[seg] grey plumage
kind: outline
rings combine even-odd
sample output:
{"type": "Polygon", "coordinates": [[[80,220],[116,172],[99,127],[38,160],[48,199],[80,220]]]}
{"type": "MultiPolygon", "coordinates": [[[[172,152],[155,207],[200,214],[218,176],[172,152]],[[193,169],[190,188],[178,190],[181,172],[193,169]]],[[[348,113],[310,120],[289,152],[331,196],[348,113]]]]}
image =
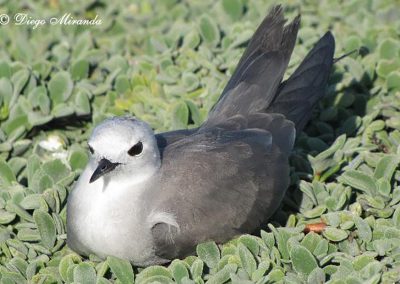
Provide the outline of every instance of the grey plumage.
{"type": "MultiPolygon", "coordinates": [[[[334,39],[329,32],[321,38],[289,79],[284,82],[282,80],[295,44],[300,22],[299,16],[286,26],[281,6],[272,9],[254,34],[235,71],[206,121],[197,129],[176,131],[151,135],[145,125],[130,127],[130,122],[136,126],[135,122],[120,118],[104,122],[105,126],[95,130],[95,137],[112,136],[107,129],[116,123],[121,124],[130,137],[124,137],[128,144],[121,144],[120,149],[143,141],[143,158],[126,158],[118,168],[122,154],[110,158],[110,163],[116,167],[116,178],[110,174],[104,175],[104,184],[98,186],[87,184],[97,160],[101,158],[101,153],[93,159],[68,200],[68,244],[75,250],[84,254],[96,253],[102,256],[110,254],[125,258],[138,265],[157,264],[193,253],[196,244],[209,240],[224,242],[239,234],[253,232],[272,215],[281,202],[289,181],[289,170],[288,157],[293,147],[296,131],[300,131],[308,120],[313,107],[323,95],[333,61],[334,39]],[[118,183],[111,185],[113,180],[123,179],[122,184],[129,184],[125,176],[134,178],[136,171],[144,167],[145,174],[133,186],[129,186],[128,193],[121,192],[121,206],[103,209],[105,218],[98,226],[108,226],[110,238],[99,236],[92,232],[98,228],[94,225],[87,229],[82,228],[89,221],[82,216],[93,206],[88,200],[85,204],[79,199],[90,198],[83,187],[88,187],[98,200],[103,200],[102,192],[110,192],[114,188],[119,188],[118,183]],[[126,223],[127,229],[118,234],[119,227],[114,227],[114,223],[126,223]],[[132,249],[132,253],[125,249],[124,245],[132,249]],[[132,244],[123,244],[131,238],[132,244]],[[119,246],[110,242],[121,242],[119,246]],[[116,220],[114,214],[123,220],[116,220]]],[[[98,151],[108,151],[103,141],[91,140],[98,151]]]]}
{"type": "Polygon", "coordinates": [[[173,193],[170,200],[163,194],[163,202],[168,205],[167,210],[180,210],[180,204],[192,202],[186,199],[200,200],[202,204],[192,204],[192,208],[203,211],[197,221],[190,210],[176,214],[187,220],[182,221],[187,227],[173,237],[174,242],[168,247],[165,237],[169,226],[164,226],[164,235],[161,231],[162,224],[155,227],[159,252],[163,257],[170,258],[185,255],[192,252],[195,244],[210,239],[223,242],[240,233],[251,232],[272,215],[278,206],[288,185],[288,156],[293,146],[295,135],[295,127],[300,131],[308,120],[313,107],[323,95],[329,73],[333,64],[334,40],[329,32],[321,38],[289,79],[282,83],[282,79],[294,47],[301,18],[297,17],[286,28],[281,6],[276,6],[263,21],[253,36],[238,65],[216,105],[210,113],[208,119],[198,130],[199,134],[184,139],[170,148],[171,153],[165,157],[165,163],[169,162],[168,157],[177,164],[167,166],[167,175],[182,173],[182,187],[192,182],[186,178],[185,169],[176,168],[182,163],[177,158],[177,152],[196,163],[192,168],[186,170],[200,172],[206,177],[219,176],[209,179],[215,184],[202,186],[202,192],[188,192],[186,187],[184,194],[177,196],[173,193]],[[213,173],[214,168],[203,167],[219,160],[227,163],[216,166],[218,173],[213,173]],[[232,172],[224,172],[236,162],[241,167],[232,172]],[[218,158],[212,151],[226,154],[229,158],[218,158]],[[230,191],[217,190],[222,187],[214,183],[215,179],[230,191]],[[225,139],[228,141],[228,146],[218,142],[225,139]],[[189,143],[192,148],[188,148],[183,142],[189,143]],[[194,143],[200,143],[197,150],[194,143]],[[201,168],[196,170],[197,162],[201,168]],[[194,155],[190,158],[184,155],[194,155]]]}

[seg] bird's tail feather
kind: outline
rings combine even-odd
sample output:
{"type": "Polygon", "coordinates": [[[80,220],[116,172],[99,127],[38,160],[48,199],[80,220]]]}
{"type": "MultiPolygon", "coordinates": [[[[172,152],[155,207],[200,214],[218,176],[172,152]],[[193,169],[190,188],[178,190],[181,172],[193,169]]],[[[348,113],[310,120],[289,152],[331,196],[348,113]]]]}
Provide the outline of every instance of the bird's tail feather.
{"type": "Polygon", "coordinates": [[[284,26],[286,21],[283,15],[282,7],[279,5],[273,7],[257,29],[251,39],[238,64],[234,73],[228,82],[219,100],[230,90],[237,86],[240,82],[244,80],[243,76],[252,71],[259,71],[256,67],[254,63],[262,64],[259,63],[265,63],[265,59],[261,55],[275,51],[279,51],[284,53],[287,65],[294,47],[300,22],[300,16],[296,17],[293,22],[286,26],[284,26]]]}
{"type": "Polygon", "coordinates": [[[295,44],[300,23],[300,16],[296,17],[291,23],[285,26],[285,21],[281,6],[275,6],[270,12],[257,29],[240,60],[236,69],[215,106],[210,112],[207,120],[199,129],[205,129],[212,126],[223,124],[227,121],[239,116],[249,119],[252,114],[259,113],[275,113],[282,114],[296,125],[297,132],[301,130],[310,117],[311,109],[324,94],[324,91],[333,61],[334,45],[334,39],[330,32],[326,33],[316,44],[290,78],[282,83],[283,76],[289,62],[295,44]]]}
{"type": "Polygon", "coordinates": [[[245,115],[258,112],[266,109],[275,96],[289,62],[296,40],[300,22],[300,16],[296,17],[290,24],[284,26],[286,21],[283,16],[282,7],[276,6],[269,13],[257,29],[240,60],[236,69],[215,106],[210,112],[208,120],[203,126],[203,128],[217,124],[235,115],[240,114],[245,115]]]}
{"type": "Polygon", "coordinates": [[[333,58],[335,46],[334,38],[330,32],[327,32],[315,45],[289,79],[281,84],[277,95],[267,109],[268,113],[281,113],[288,119],[295,123],[297,132],[301,131],[311,116],[311,111],[314,106],[321,98],[325,94],[325,89],[331,68],[333,64],[333,58]]]}

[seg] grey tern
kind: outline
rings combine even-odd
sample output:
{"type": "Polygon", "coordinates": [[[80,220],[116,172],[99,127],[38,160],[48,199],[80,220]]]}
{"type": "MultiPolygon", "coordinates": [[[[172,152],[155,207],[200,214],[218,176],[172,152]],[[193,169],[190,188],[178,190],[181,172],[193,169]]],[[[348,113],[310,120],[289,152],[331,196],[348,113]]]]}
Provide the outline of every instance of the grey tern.
{"type": "Polygon", "coordinates": [[[211,240],[221,244],[243,233],[251,233],[260,228],[279,207],[289,183],[289,158],[297,133],[301,131],[310,118],[314,105],[323,97],[333,62],[335,41],[329,31],[318,41],[299,66],[287,80],[283,80],[296,40],[300,22],[299,16],[286,25],[281,6],[276,6],[269,12],[252,37],[233,74],[207,119],[200,127],[155,134],[148,124],[133,117],[115,117],[106,120],[94,128],[88,143],[91,154],[88,164],[80,176],[68,198],[67,209],[67,243],[70,248],[83,255],[95,254],[101,257],[113,256],[128,260],[134,265],[143,266],[166,263],[175,258],[182,258],[193,253],[197,244],[211,240]]]}

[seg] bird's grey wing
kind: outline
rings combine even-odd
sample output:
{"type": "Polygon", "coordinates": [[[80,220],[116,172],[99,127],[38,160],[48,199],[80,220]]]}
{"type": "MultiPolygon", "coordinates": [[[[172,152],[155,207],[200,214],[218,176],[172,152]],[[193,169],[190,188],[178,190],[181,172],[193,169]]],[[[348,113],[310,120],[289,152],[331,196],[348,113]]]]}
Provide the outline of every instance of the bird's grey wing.
{"type": "Polygon", "coordinates": [[[160,133],[157,133],[155,136],[157,143],[158,148],[160,152],[161,158],[163,155],[164,149],[169,145],[192,134],[197,131],[197,127],[193,129],[185,129],[179,130],[160,133]]]}
{"type": "Polygon", "coordinates": [[[301,131],[311,116],[312,110],[316,103],[324,96],[327,83],[333,63],[333,58],[335,47],[335,41],[333,35],[328,31],[315,45],[292,75],[280,85],[278,92],[273,101],[266,111],[272,113],[281,113],[288,119],[295,123],[297,131],[301,131]]]}
{"type": "Polygon", "coordinates": [[[164,212],[176,220],[176,227],[169,222],[156,222],[152,228],[156,254],[164,258],[170,259],[192,253],[196,244],[209,240],[224,242],[243,232],[250,232],[258,228],[265,220],[269,218],[278,207],[287,187],[289,178],[288,153],[282,150],[275,144],[271,132],[263,129],[227,130],[215,128],[207,132],[198,132],[174,143],[165,149],[161,171],[160,183],[158,188],[154,187],[148,195],[158,212],[164,212]]]}
{"type": "Polygon", "coordinates": [[[235,111],[231,112],[226,109],[235,104],[237,109],[242,109],[250,112],[254,112],[268,106],[276,94],[276,90],[281,82],[291,56],[295,43],[300,22],[300,17],[296,17],[290,24],[284,26],[285,22],[281,6],[275,6],[264,19],[252,37],[233,74],[223,91],[217,103],[210,112],[208,122],[212,123],[216,120],[225,119],[219,115],[221,109],[224,109],[225,117],[236,113],[235,111]],[[243,82],[254,86],[251,90],[247,92],[247,97],[242,95],[242,90],[237,91],[237,87],[243,82]],[[248,101],[252,101],[251,107],[241,105],[248,101]]]}

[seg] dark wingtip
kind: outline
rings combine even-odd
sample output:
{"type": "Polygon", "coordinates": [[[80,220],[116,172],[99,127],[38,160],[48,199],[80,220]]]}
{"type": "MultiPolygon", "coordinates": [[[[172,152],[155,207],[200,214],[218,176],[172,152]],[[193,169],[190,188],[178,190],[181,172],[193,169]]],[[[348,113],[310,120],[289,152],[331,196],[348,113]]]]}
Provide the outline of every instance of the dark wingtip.
{"type": "Polygon", "coordinates": [[[319,40],[316,44],[316,46],[318,45],[329,46],[333,51],[334,53],[335,45],[335,39],[331,31],[327,31],[319,40]]]}
{"type": "Polygon", "coordinates": [[[294,48],[297,38],[298,31],[300,26],[301,19],[301,15],[297,15],[289,24],[284,27],[284,29],[282,41],[282,49],[285,50],[289,57],[290,57],[294,48]]]}
{"type": "Polygon", "coordinates": [[[330,31],[327,31],[315,44],[311,51],[309,52],[304,60],[305,61],[306,61],[311,57],[315,54],[314,53],[318,52],[322,49],[324,50],[323,53],[325,58],[330,60],[326,61],[331,63],[329,64],[333,64],[333,58],[335,50],[335,39],[333,35],[330,31]]]}
{"type": "Polygon", "coordinates": [[[283,9],[281,4],[277,4],[279,5],[274,5],[270,10],[268,14],[270,15],[274,15],[283,14],[283,9]]]}
{"type": "Polygon", "coordinates": [[[292,24],[297,26],[300,25],[301,19],[301,15],[299,14],[293,19],[292,24]]]}
{"type": "Polygon", "coordinates": [[[301,21],[301,16],[300,14],[296,16],[289,24],[285,26],[284,31],[285,29],[285,33],[291,33],[296,32],[296,35],[299,28],[301,21]]]}
{"type": "Polygon", "coordinates": [[[327,31],[317,44],[320,43],[321,43],[326,46],[329,50],[329,57],[330,57],[332,61],[331,64],[333,64],[334,60],[333,55],[334,57],[335,49],[335,39],[331,31],[327,31]]]}
{"type": "Polygon", "coordinates": [[[323,97],[325,88],[331,69],[333,62],[333,58],[335,50],[335,38],[329,30],[318,40],[288,80],[283,83],[277,97],[268,110],[270,112],[282,113],[290,120],[294,122],[296,126],[296,130],[300,132],[309,119],[311,111],[314,105],[323,97]]]}
{"type": "Polygon", "coordinates": [[[283,9],[281,5],[276,5],[271,8],[268,11],[266,15],[259,26],[258,29],[264,29],[266,25],[270,27],[274,25],[274,23],[277,23],[284,22],[284,16],[283,9]]]}
{"type": "Polygon", "coordinates": [[[335,44],[335,39],[331,31],[327,31],[321,39],[322,40],[326,41],[332,45],[334,46],[335,44]]]}

